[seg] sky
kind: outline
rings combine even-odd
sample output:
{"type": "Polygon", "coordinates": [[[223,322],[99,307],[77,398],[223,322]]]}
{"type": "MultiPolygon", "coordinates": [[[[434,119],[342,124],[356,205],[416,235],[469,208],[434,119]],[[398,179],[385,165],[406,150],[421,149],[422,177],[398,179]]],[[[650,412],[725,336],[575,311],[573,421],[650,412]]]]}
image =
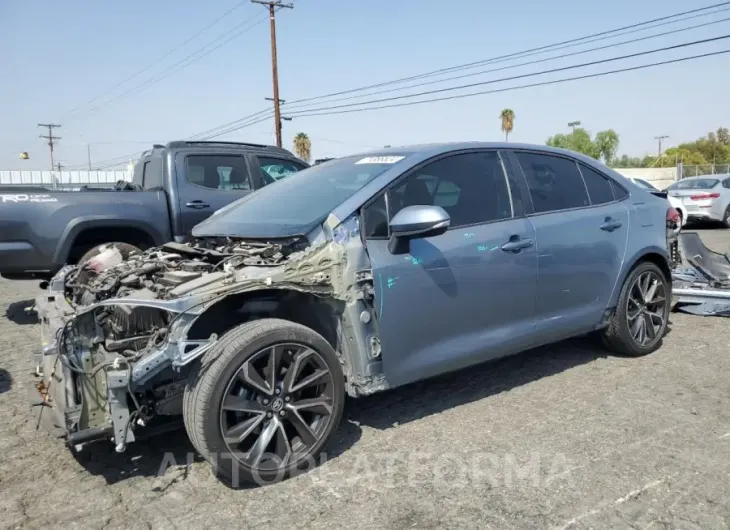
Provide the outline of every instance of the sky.
{"type": "MultiPolygon", "coordinates": [[[[86,168],[89,151],[93,168],[119,157],[132,157],[153,144],[179,140],[269,108],[272,91],[269,25],[265,7],[246,0],[172,0],[105,2],[93,0],[0,0],[0,169],[49,169],[49,150],[37,123],[59,123],[56,160],[68,168],[86,168]],[[18,158],[21,151],[29,152],[29,161],[18,158]]],[[[431,0],[294,0],[295,9],[282,9],[276,14],[280,97],[289,102],[383,82],[544,46],[710,5],[720,0],[614,0],[610,2],[575,0],[488,2],[484,0],[439,1],[431,0]]],[[[596,78],[403,107],[327,116],[296,117],[283,123],[284,147],[291,148],[293,136],[302,131],[311,137],[313,157],[339,156],[384,146],[429,142],[502,140],[499,115],[502,108],[514,109],[515,125],[509,141],[543,144],[552,133],[569,132],[568,122],[578,120],[592,133],[612,127],[620,136],[619,152],[636,156],[657,152],[656,136],[667,135],[664,148],[730,125],[730,58],[729,54],[596,78]]],[[[512,68],[426,86],[332,103],[325,99],[308,103],[314,109],[514,76],[730,34],[730,21],[639,42],[517,68],[513,65],[730,17],[729,4],[726,11],[568,49],[452,73],[456,75],[508,66],[512,68]]],[[[551,80],[729,49],[729,39],[578,69],[447,92],[430,97],[454,95],[551,80]]],[[[218,138],[227,141],[274,142],[272,118],[218,138]]],[[[394,84],[374,91],[400,87],[394,84]]]]}

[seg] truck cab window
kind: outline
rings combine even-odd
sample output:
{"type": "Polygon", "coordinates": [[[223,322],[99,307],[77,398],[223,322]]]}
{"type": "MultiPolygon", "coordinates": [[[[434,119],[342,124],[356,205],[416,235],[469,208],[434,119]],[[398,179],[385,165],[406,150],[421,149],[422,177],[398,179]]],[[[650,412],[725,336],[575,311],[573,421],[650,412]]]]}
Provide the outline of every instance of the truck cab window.
{"type": "Polygon", "coordinates": [[[305,169],[305,166],[283,159],[258,156],[257,158],[261,172],[261,174],[264,185],[266,185],[282,179],[292,174],[305,169]]]}
{"type": "Polygon", "coordinates": [[[244,158],[239,156],[203,155],[192,155],[187,157],[187,179],[191,184],[211,189],[224,190],[243,190],[247,191],[252,189],[248,169],[244,158]]]}

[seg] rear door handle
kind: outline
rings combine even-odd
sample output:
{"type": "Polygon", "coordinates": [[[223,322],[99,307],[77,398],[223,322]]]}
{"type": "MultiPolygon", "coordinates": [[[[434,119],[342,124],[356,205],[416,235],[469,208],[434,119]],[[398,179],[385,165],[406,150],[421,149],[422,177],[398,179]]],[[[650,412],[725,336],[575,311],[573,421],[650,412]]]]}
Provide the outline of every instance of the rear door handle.
{"type": "Polygon", "coordinates": [[[211,206],[209,204],[199,200],[193,200],[195,201],[188,202],[186,203],[186,207],[197,209],[201,209],[208,208],[211,206]]]}
{"type": "Polygon", "coordinates": [[[513,239],[511,238],[509,242],[506,243],[501,246],[501,250],[508,252],[512,252],[517,253],[524,249],[531,247],[533,243],[532,239],[513,239]]]}
{"type": "Polygon", "coordinates": [[[614,219],[608,218],[606,218],[604,222],[600,227],[603,230],[611,232],[621,227],[622,225],[623,224],[619,221],[614,219]]]}

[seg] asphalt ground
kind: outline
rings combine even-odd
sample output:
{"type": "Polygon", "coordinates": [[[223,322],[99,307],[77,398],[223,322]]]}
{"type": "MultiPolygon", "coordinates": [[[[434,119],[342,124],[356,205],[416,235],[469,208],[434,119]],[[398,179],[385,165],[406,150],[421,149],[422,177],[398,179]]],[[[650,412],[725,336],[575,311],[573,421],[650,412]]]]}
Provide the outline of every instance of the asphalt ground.
{"type": "MultiPolygon", "coordinates": [[[[405,388],[348,403],[342,425],[328,451],[327,462],[315,471],[275,485],[235,490],[214,479],[207,464],[196,457],[182,430],[130,446],[126,453],[117,455],[107,442],[78,455],[37,427],[28,406],[25,383],[30,377],[32,352],[39,347],[39,330],[34,318],[23,311],[35,294],[36,283],[0,281],[0,303],[6,318],[0,318],[0,334],[5,345],[0,360],[0,528],[208,528],[212,527],[341,528],[703,528],[730,529],[730,319],[672,314],[669,334],[659,352],[637,360],[610,356],[586,340],[571,340],[405,388]]],[[[700,230],[707,245],[716,250],[730,251],[730,230],[700,230]]]]}

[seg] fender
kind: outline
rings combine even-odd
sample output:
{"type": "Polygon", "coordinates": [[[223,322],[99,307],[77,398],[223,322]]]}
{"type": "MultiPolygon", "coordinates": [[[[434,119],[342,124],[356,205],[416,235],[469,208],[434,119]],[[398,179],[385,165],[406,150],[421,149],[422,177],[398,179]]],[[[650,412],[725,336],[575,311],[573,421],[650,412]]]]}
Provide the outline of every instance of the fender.
{"type": "MultiPolygon", "coordinates": [[[[661,256],[665,260],[667,268],[669,268],[669,256],[666,249],[658,246],[651,246],[647,247],[644,247],[628,258],[626,260],[619,276],[619,281],[617,282],[611,295],[608,307],[610,308],[616,306],[619,294],[630,272],[636,265],[639,262],[647,256],[652,254],[661,256]]],[[[670,286],[671,284],[671,277],[670,280],[670,286]]]]}
{"type": "Polygon", "coordinates": [[[60,239],[53,257],[53,263],[57,265],[65,263],[69,255],[74,241],[78,235],[86,229],[107,228],[133,228],[143,231],[151,237],[155,245],[160,245],[168,241],[168,238],[156,227],[152,224],[143,220],[122,219],[117,216],[109,215],[91,215],[77,217],[68,223],[60,239]]]}

